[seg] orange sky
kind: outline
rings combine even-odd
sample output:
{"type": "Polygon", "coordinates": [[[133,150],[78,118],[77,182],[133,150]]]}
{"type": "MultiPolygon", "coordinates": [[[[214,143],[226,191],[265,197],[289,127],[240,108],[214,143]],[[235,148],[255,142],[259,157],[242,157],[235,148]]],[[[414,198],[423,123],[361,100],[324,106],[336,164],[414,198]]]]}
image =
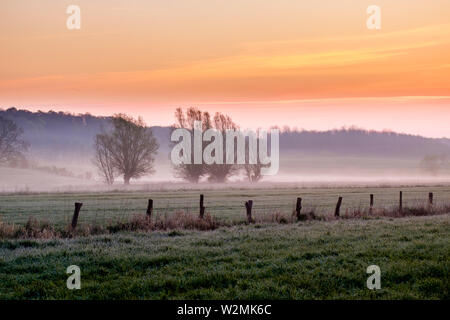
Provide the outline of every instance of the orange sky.
{"type": "Polygon", "coordinates": [[[34,110],[59,110],[107,115],[118,112],[142,115],[149,125],[172,123],[175,107],[197,106],[212,111],[217,110],[230,114],[242,127],[293,126],[310,129],[324,129],[353,125],[377,130],[387,129],[436,137],[450,137],[450,19],[450,0],[338,0],[301,1],[297,0],[192,0],[186,1],[164,0],[85,0],[57,1],[1,0],[0,8],[0,106],[6,108],[12,106],[34,110]],[[81,6],[82,22],[81,30],[70,31],[66,27],[66,9],[71,3],[81,6]],[[382,30],[366,29],[366,8],[373,4],[380,5],[382,12],[382,30]]]}

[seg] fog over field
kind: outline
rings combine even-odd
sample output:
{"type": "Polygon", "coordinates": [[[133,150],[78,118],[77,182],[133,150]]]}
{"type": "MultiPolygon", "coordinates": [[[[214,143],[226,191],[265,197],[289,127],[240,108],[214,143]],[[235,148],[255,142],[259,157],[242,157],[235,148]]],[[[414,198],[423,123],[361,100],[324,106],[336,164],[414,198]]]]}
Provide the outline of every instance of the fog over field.
{"type": "MultiPolygon", "coordinates": [[[[280,141],[280,163],[278,175],[266,176],[257,183],[249,183],[243,172],[239,172],[228,179],[226,184],[215,184],[215,188],[242,188],[250,187],[265,188],[274,184],[281,186],[326,186],[341,185],[450,184],[450,139],[434,139],[390,132],[372,132],[354,128],[316,132],[281,128],[280,141]]],[[[57,191],[84,190],[111,190],[124,188],[122,177],[117,177],[114,186],[105,186],[92,162],[94,154],[94,138],[102,129],[108,127],[110,118],[51,112],[31,112],[12,108],[7,110],[0,110],[0,115],[15,122],[23,131],[23,138],[30,146],[25,155],[26,159],[7,166],[0,167],[0,192],[57,191]]],[[[154,165],[155,173],[132,181],[128,189],[141,189],[211,188],[203,179],[200,184],[193,186],[176,177],[170,159],[171,144],[170,139],[171,127],[152,126],[152,131],[159,145],[154,165]]],[[[238,123],[240,119],[232,119],[238,123]]]]}

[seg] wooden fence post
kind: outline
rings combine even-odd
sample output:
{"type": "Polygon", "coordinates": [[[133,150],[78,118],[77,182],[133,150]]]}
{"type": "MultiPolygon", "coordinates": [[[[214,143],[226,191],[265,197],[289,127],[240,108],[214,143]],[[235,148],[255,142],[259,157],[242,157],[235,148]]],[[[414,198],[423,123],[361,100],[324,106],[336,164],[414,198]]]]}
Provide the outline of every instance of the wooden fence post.
{"type": "Polygon", "coordinates": [[[433,211],[433,201],[434,195],[431,191],[429,194],[429,197],[428,210],[433,211]]]}
{"type": "Polygon", "coordinates": [[[200,196],[200,213],[199,215],[200,219],[203,219],[205,210],[204,203],[204,196],[202,193],[200,196]]]}
{"type": "Polygon", "coordinates": [[[302,202],[302,198],[297,198],[296,206],[296,210],[297,220],[300,221],[301,217],[302,202]]]}
{"type": "Polygon", "coordinates": [[[400,191],[399,198],[399,212],[402,213],[403,211],[403,193],[404,192],[400,191]]]}
{"type": "Polygon", "coordinates": [[[253,202],[254,201],[250,200],[246,202],[245,203],[247,218],[248,223],[252,223],[253,222],[252,215],[252,208],[253,202]]]}
{"type": "Polygon", "coordinates": [[[372,194],[370,194],[370,205],[369,214],[372,214],[373,210],[374,202],[374,195],[372,194]]]}
{"type": "Polygon", "coordinates": [[[76,228],[78,219],[79,213],[83,204],[81,203],[76,202],[75,205],[74,214],[72,220],[72,224],[71,222],[72,229],[74,229],[76,228]]]}
{"type": "Polygon", "coordinates": [[[344,198],[340,197],[339,198],[336,206],[335,213],[335,217],[339,217],[340,215],[340,210],[342,202],[342,199],[344,198]]]}
{"type": "Polygon", "coordinates": [[[153,200],[151,199],[148,200],[148,205],[146,213],[149,218],[151,217],[153,210],[153,200]]]}

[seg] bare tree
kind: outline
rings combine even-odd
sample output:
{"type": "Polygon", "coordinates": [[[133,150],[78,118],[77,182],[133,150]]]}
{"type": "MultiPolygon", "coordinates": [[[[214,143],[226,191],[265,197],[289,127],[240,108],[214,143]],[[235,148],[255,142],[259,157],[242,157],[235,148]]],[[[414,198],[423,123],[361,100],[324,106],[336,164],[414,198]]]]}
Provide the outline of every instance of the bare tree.
{"type": "Polygon", "coordinates": [[[112,132],[97,135],[96,140],[99,139],[102,148],[106,148],[110,163],[114,173],[123,175],[125,184],[129,184],[130,179],[140,177],[154,172],[153,168],[154,158],[158,148],[158,144],[152,133],[151,129],[147,128],[141,117],[136,120],[131,117],[124,114],[116,114],[112,119],[112,132]]]}
{"type": "Polygon", "coordinates": [[[6,118],[0,117],[0,164],[10,163],[19,158],[23,158],[23,153],[27,150],[29,145],[23,140],[21,138],[22,133],[23,135],[23,130],[17,126],[14,122],[6,118]]]}
{"type": "Polygon", "coordinates": [[[103,177],[105,182],[111,186],[114,182],[115,172],[112,153],[111,151],[112,147],[111,146],[112,142],[110,137],[105,134],[98,134],[95,138],[94,146],[95,150],[95,157],[93,160],[93,162],[97,167],[100,173],[103,177]]]}
{"type": "MultiPolygon", "coordinates": [[[[173,127],[174,129],[181,128],[188,130],[190,132],[191,142],[193,139],[194,133],[194,122],[198,121],[202,122],[202,126],[203,130],[211,128],[211,121],[210,116],[208,112],[203,112],[195,108],[191,107],[186,110],[186,114],[184,114],[181,108],[177,108],[175,113],[175,117],[177,122],[173,127]]],[[[201,177],[207,173],[205,164],[195,164],[192,158],[194,154],[194,146],[195,145],[191,144],[191,162],[188,164],[181,164],[174,166],[175,176],[189,182],[194,183],[198,183],[201,177]]],[[[204,144],[202,141],[203,146],[202,151],[203,153],[204,144]]]]}
{"type": "Polygon", "coordinates": [[[261,169],[265,166],[259,163],[257,164],[245,164],[244,167],[245,172],[249,182],[257,182],[261,180],[262,178],[261,169]]]}
{"type": "MultiPolygon", "coordinates": [[[[228,116],[217,112],[214,117],[213,128],[221,133],[223,150],[222,152],[223,158],[222,164],[211,164],[206,167],[206,171],[209,175],[208,180],[212,182],[225,182],[228,178],[234,174],[239,170],[239,166],[235,164],[226,164],[226,130],[237,130],[238,126],[234,123],[230,117],[228,116]]],[[[236,149],[235,151],[235,157],[236,155],[236,149]]]]}
{"type": "MultiPolygon", "coordinates": [[[[263,176],[262,175],[262,171],[261,173],[262,168],[269,167],[269,164],[266,165],[262,164],[259,158],[259,154],[257,151],[257,156],[256,163],[252,164],[251,165],[249,160],[250,156],[249,153],[250,151],[249,144],[246,144],[245,147],[246,153],[245,158],[246,160],[244,165],[243,166],[245,173],[246,176],[249,182],[257,182],[261,180],[263,176]]],[[[256,150],[259,150],[260,137],[256,137],[256,150]]]]}

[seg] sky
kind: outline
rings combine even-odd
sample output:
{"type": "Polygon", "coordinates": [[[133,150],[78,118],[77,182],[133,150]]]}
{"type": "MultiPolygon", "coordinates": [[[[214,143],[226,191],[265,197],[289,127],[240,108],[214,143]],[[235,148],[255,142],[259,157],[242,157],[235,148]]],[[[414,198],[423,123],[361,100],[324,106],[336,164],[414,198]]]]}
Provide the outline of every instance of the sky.
{"type": "Polygon", "coordinates": [[[108,115],[119,112],[142,116],[148,125],[169,125],[174,123],[174,108],[194,106],[212,112],[218,111],[228,114],[243,128],[267,128],[274,125],[320,130],[352,126],[378,130],[389,130],[433,137],[450,137],[450,0],[325,0],[311,1],[289,0],[90,0],[1,0],[0,8],[0,108],[13,107],[45,111],[49,110],[108,115]],[[366,27],[367,9],[371,4],[381,7],[381,30],[370,30],[366,27]],[[78,5],[81,10],[81,30],[69,30],[66,26],[68,5],[78,5]]]}

